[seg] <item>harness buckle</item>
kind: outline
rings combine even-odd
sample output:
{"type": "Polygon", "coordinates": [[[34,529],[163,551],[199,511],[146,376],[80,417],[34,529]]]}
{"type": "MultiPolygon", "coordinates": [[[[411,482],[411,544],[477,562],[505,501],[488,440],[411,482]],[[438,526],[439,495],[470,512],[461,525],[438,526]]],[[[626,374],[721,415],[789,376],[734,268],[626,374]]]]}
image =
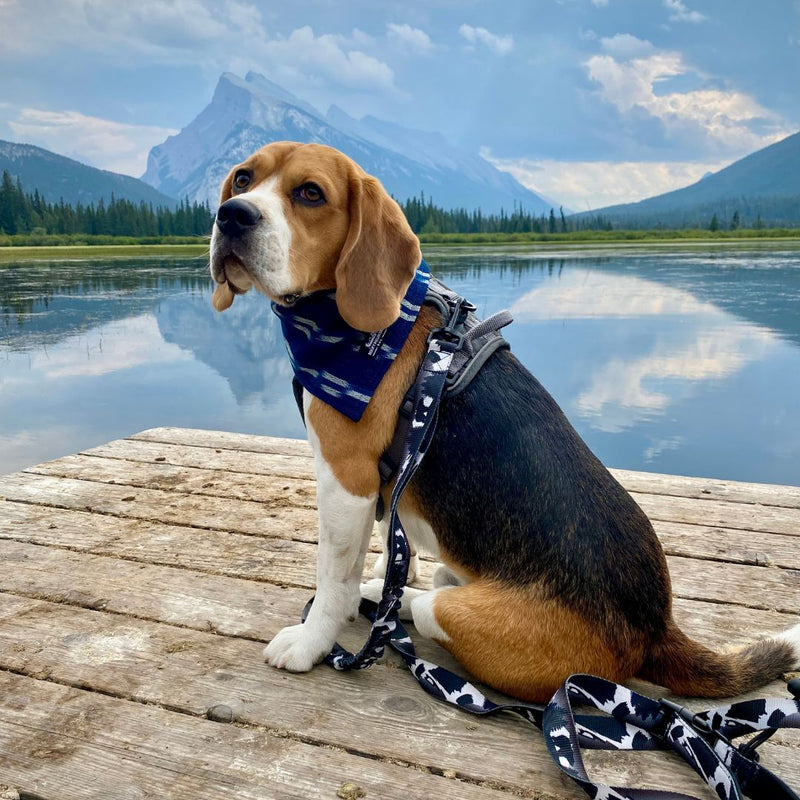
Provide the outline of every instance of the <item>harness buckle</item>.
{"type": "Polygon", "coordinates": [[[465,338],[464,333],[455,330],[449,327],[443,327],[431,331],[427,339],[428,345],[433,341],[437,341],[441,350],[449,352],[456,352],[462,348],[465,338]]]}
{"type": "MultiPolygon", "coordinates": [[[[698,714],[691,710],[674,702],[661,697],[658,701],[660,706],[666,711],[671,712],[674,717],[679,717],[694,730],[705,738],[719,739],[732,746],[729,740],[718,730],[712,727],[708,720],[701,718],[698,714]]],[[[665,718],[654,732],[658,737],[662,739],[670,720],[665,718]]]]}

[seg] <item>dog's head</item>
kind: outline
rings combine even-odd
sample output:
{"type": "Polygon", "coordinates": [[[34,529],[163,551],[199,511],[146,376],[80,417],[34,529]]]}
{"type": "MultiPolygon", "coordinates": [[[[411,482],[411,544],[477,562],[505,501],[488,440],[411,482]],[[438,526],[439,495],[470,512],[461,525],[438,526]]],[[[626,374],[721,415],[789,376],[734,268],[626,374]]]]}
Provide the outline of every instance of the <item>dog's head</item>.
{"type": "Polygon", "coordinates": [[[253,286],[278,304],[290,305],[303,295],[322,289],[335,289],[337,306],[346,323],[357,329],[369,332],[385,328],[398,317],[402,299],[421,260],[419,244],[397,203],[388,195],[379,182],[338,150],[322,145],[278,142],[266,146],[232,169],[224,181],[211,241],[210,270],[218,285],[212,301],[219,312],[230,306],[236,294],[245,292],[253,286]]]}

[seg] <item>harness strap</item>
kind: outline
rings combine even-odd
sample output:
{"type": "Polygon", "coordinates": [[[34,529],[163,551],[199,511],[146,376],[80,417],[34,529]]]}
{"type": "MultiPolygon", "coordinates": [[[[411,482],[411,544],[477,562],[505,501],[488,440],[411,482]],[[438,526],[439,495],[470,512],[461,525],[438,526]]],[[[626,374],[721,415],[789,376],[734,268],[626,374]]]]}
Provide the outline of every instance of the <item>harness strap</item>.
{"type": "MultiPolygon", "coordinates": [[[[503,310],[482,321],[474,315],[475,306],[462,298],[435,278],[431,277],[425,302],[437,308],[456,334],[453,357],[447,372],[443,396],[453,398],[465,389],[494,352],[510,346],[499,331],[513,321],[510,311],[503,310]]],[[[381,456],[378,463],[381,485],[387,485],[396,474],[401,461],[413,414],[417,384],[422,375],[421,370],[401,402],[396,429],[391,443],[381,456]]],[[[376,520],[381,521],[385,510],[380,497],[376,509],[376,520]]]]}

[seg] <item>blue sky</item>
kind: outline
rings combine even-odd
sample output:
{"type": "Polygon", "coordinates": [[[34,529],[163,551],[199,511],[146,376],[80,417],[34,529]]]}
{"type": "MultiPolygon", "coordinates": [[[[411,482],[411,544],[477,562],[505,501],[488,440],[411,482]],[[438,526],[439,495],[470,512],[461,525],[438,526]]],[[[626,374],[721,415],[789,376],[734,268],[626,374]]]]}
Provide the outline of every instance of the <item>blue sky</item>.
{"type": "Polygon", "coordinates": [[[30,142],[101,167],[141,176],[148,149],[188,123],[207,104],[220,73],[258,71],[324,111],[334,103],[356,117],[369,114],[414,128],[440,131],[454,144],[482,154],[534,189],[576,210],[636,199],[677,188],[800,129],[800,0],[493,0],[404,0],[400,2],[309,0],[143,0],[0,0],[0,138],[30,142]]]}

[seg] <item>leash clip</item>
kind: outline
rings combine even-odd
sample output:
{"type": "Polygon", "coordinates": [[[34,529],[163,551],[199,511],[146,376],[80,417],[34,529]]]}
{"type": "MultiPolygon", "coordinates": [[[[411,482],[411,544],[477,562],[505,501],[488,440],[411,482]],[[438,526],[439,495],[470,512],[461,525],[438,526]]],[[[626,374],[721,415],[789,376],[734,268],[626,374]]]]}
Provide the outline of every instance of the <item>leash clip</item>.
{"type": "Polygon", "coordinates": [[[457,352],[464,346],[465,334],[463,327],[464,322],[469,312],[475,308],[473,304],[459,296],[450,305],[450,315],[445,325],[430,332],[427,341],[429,345],[435,340],[441,350],[447,352],[457,352]]]}

